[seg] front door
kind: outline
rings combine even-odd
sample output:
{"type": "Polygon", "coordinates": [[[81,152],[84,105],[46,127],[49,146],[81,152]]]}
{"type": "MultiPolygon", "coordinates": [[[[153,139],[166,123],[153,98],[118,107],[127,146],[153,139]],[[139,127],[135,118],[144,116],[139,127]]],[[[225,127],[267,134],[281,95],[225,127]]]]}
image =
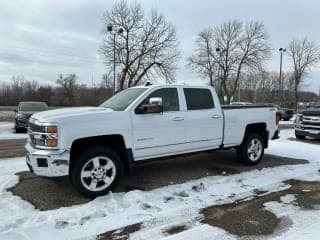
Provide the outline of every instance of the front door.
{"type": "Polygon", "coordinates": [[[132,118],[134,142],[134,157],[138,160],[155,156],[161,156],[170,153],[182,151],[185,141],[185,112],[180,111],[181,108],[179,102],[179,98],[177,88],[171,87],[173,88],[165,88],[154,90],[140,105],[148,103],[150,98],[158,97],[162,98],[163,109],[163,113],[158,113],[138,114],[133,111],[132,114],[132,118]]]}

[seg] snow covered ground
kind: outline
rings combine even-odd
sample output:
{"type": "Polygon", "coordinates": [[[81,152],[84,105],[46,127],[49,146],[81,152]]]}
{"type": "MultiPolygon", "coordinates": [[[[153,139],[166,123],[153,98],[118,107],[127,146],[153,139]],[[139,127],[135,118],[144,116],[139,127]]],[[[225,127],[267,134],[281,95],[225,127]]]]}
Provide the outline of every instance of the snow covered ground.
{"type": "Polygon", "coordinates": [[[9,139],[22,139],[27,138],[27,134],[19,133],[15,133],[14,128],[14,123],[12,122],[4,122],[0,121],[0,140],[9,139]]]}
{"type": "MultiPolygon", "coordinates": [[[[281,138],[271,142],[267,153],[287,157],[310,160],[308,164],[282,166],[250,171],[227,176],[210,176],[176,185],[171,185],[148,191],[137,190],[120,193],[111,193],[85,204],[48,211],[38,211],[31,204],[5,190],[18,183],[18,177],[14,173],[27,170],[24,158],[16,158],[8,160],[0,160],[0,239],[94,239],[97,234],[123,227],[127,225],[142,222],[142,229],[130,235],[130,239],[164,239],[168,240],[187,239],[193,240],[218,239],[236,239],[237,237],[226,232],[222,229],[205,224],[199,223],[201,209],[209,206],[235,202],[237,200],[245,198],[249,199],[255,196],[257,190],[272,192],[290,188],[289,184],[283,182],[288,179],[296,179],[320,181],[319,168],[320,170],[319,145],[287,140],[294,135],[293,129],[281,131],[281,138]],[[162,229],[181,224],[189,226],[188,230],[169,236],[164,235],[162,229]]],[[[320,226],[320,210],[308,211],[301,210],[293,204],[294,196],[288,196],[281,202],[270,202],[265,204],[265,208],[279,216],[286,216],[292,220],[293,226],[287,231],[278,236],[272,236],[272,239],[301,239],[316,239],[320,232],[319,227],[312,226],[320,226]]]]}

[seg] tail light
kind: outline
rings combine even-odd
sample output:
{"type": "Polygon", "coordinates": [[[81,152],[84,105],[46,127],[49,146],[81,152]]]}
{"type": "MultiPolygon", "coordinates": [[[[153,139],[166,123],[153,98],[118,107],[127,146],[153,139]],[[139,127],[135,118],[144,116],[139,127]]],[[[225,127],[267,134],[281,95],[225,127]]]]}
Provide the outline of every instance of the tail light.
{"type": "Polygon", "coordinates": [[[276,119],[275,117],[276,121],[276,125],[278,125],[281,118],[280,112],[276,112],[276,119]]]}

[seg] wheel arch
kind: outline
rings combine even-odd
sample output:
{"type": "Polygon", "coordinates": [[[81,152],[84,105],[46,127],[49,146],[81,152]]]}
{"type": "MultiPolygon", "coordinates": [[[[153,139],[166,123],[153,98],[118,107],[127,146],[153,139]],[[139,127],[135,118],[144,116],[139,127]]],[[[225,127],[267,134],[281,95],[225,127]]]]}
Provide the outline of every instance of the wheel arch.
{"type": "Polygon", "coordinates": [[[266,148],[268,147],[269,133],[267,130],[267,128],[266,123],[260,122],[262,123],[258,123],[248,124],[246,127],[245,132],[243,140],[245,139],[248,133],[254,133],[258,134],[263,138],[263,142],[264,148],[266,148]]]}
{"type": "Polygon", "coordinates": [[[128,171],[132,171],[134,163],[132,149],[126,147],[125,141],[123,136],[119,134],[113,135],[107,135],[88,137],[77,139],[72,142],[70,153],[69,176],[74,166],[77,156],[82,152],[92,147],[100,146],[103,147],[107,147],[111,149],[118,154],[122,162],[128,171]]]}

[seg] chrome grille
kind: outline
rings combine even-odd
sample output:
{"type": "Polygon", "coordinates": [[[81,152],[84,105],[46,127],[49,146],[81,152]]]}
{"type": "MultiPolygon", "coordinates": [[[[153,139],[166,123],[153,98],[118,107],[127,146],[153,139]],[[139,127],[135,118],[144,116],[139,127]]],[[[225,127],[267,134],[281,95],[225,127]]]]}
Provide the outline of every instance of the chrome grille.
{"type": "Polygon", "coordinates": [[[38,125],[31,122],[29,122],[28,127],[29,127],[29,131],[32,133],[33,132],[39,132],[37,133],[45,132],[45,130],[43,126],[38,125]]]}
{"type": "Polygon", "coordinates": [[[320,117],[314,116],[303,116],[302,121],[303,124],[305,125],[309,125],[320,126],[320,117]]]}

